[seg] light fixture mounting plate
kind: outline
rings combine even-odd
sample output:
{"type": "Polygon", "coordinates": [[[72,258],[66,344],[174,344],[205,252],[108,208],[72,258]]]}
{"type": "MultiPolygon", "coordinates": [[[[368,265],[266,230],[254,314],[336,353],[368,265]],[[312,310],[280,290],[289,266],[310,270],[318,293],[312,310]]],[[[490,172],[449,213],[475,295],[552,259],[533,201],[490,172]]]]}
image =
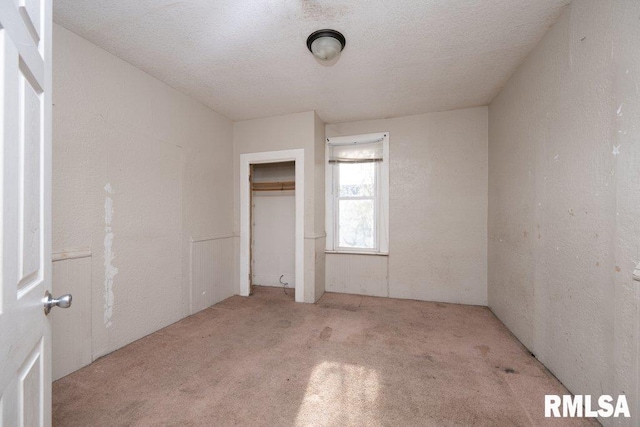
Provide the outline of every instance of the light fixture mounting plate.
{"type": "Polygon", "coordinates": [[[307,40],[307,45],[308,49],[312,52],[311,46],[314,41],[319,38],[324,37],[330,37],[334,38],[340,42],[342,48],[343,50],[346,44],[346,40],[344,36],[339,32],[335,30],[331,29],[322,29],[314,32],[310,34],[307,40]]]}

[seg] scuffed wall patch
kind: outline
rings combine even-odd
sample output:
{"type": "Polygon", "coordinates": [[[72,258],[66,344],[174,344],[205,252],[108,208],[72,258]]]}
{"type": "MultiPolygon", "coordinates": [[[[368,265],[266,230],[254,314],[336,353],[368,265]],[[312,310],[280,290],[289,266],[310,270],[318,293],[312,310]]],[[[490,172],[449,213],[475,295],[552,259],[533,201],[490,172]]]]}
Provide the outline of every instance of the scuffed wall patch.
{"type": "Polygon", "coordinates": [[[620,154],[620,145],[614,145],[613,148],[612,153],[614,157],[615,157],[620,154]]]}
{"type": "Polygon", "coordinates": [[[105,269],[104,286],[104,323],[107,328],[112,325],[111,319],[113,312],[114,297],[113,288],[114,277],[118,273],[118,269],[113,264],[114,254],[112,250],[114,234],[111,225],[113,217],[113,201],[110,196],[113,192],[112,186],[108,182],[104,188],[107,195],[105,199],[104,212],[105,227],[104,250],[104,265],[105,269]]]}

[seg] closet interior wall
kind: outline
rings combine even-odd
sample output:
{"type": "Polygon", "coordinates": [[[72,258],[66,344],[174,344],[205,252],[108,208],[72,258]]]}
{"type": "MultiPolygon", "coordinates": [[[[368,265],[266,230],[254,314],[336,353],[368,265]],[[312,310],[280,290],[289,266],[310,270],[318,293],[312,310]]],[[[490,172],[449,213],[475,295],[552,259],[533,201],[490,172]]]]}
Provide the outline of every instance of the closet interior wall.
{"type": "Polygon", "coordinates": [[[293,289],[295,285],[295,162],[278,162],[252,165],[251,260],[251,285],[286,287],[293,289]]]}

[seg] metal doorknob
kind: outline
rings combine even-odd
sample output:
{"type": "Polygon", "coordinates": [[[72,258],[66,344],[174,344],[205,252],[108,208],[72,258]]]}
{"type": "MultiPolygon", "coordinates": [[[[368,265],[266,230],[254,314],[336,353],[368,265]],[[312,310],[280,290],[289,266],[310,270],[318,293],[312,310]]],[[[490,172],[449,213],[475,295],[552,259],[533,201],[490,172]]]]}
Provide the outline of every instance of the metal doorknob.
{"type": "Polygon", "coordinates": [[[72,294],[67,294],[62,296],[58,298],[53,298],[51,293],[48,291],[46,291],[44,301],[44,309],[45,315],[48,315],[52,308],[55,306],[62,308],[70,308],[72,301],[72,294]]]}

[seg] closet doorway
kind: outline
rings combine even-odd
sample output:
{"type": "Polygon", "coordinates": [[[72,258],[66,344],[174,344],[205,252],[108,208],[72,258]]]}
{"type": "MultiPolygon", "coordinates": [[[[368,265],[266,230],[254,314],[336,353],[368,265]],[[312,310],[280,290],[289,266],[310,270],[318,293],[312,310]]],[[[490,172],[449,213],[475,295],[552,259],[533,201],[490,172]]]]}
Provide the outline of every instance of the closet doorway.
{"type": "Polygon", "coordinates": [[[288,282],[287,289],[295,289],[295,302],[305,302],[304,283],[304,149],[295,149],[269,152],[240,154],[240,261],[239,265],[240,295],[249,297],[252,285],[281,286],[288,282]],[[293,233],[293,244],[291,244],[291,233],[293,233]],[[293,211],[290,210],[293,201],[293,211]]]}
{"type": "Polygon", "coordinates": [[[285,292],[293,298],[295,287],[295,161],[267,163],[250,165],[251,185],[251,205],[250,286],[266,286],[283,288],[285,292]]]}

